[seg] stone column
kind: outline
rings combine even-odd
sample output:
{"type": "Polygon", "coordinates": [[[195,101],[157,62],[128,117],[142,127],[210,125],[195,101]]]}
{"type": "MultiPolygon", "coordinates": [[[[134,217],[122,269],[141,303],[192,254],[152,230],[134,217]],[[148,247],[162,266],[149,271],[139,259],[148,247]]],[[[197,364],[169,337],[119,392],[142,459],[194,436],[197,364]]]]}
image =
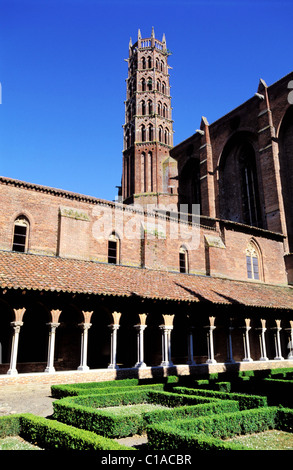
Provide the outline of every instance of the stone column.
{"type": "Polygon", "coordinates": [[[108,366],[109,369],[118,369],[119,367],[117,364],[117,332],[120,326],[119,323],[121,315],[121,313],[117,312],[113,312],[112,314],[114,322],[113,324],[109,325],[109,327],[111,330],[111,352],[110,363],[108,366]]]}
{"type": "Polygon", "coordinates": [[[287,358],[288,359],[292,360],[293,358],[293,321],[290,321],[290,328],[288,330],[290,333],[288,345],[289,352],[287,358]]]}
{"type": "Polygon", "coordinates": [[[137,368],[141,368],[146,367],[146,365],[144,361],[144,330],[147,328],[146,321],[147,314],[139,314],[140,322],[141,323],[134,326],[137,331],[137,361],[134,367],[137,368]]]}
{"type": "Polygon", "coordinates": [[[12,341],[11,352],[10,363],[10,367],[7,373],[9,375],[17,375],[18,373],[17,369],[16,368],[18,349],[18,345],[20,329],[23,324],[22,319],[26,309],[24,308],[20,309],[14,309],[15,319],[15,321],[11,322],[11,326],[13,327],[14,331],[12,341]]]}
{"type": "Polygon", "coordinates": [[[78,326],[80,327],[82,331],[81,336],[81,358],[80,365],[77,369],[81,371],[86,371],[90,369],[87,365],[87,361],[88,341],[88,331],[91,326],[90,320],[93,313],[93,311],[82,311],[84,319],[84,322],[80,323],[78,326]]]}
{"type": "Polygon", "coordinates": [[[48,351],[47,368],[46,366],[45,372],[46,372],[50,373],[55,372],[54,363],[54,358],[55,342],[55,338],[56,328],[61,324],[59,323],[55,323],[51,322],[47,324],[50,328],[49,336],[48,351]]]}
{"type": "Polygon", "coordinates": [[[206,363],[211,364],[213,364],[217,362],[214,357],[214,349],[213,332],[215,329],[216,328],[214,324],[215,320],[215,317],[209,317],[210,325],[206,328],[208,328],[207,337],[208,357],[206,363]]]}
{"type": "Polygon", "coordinates": [[[231,326],[229,326],[228,329],[228,333],[227,350],[227,362],[231,363],[235,363],[235,361],[233,357],[232,339],[232,331],[235,329],[231,326]]]}
{"type": "Polygon", "coordinates": [[[244,362],[252,362],[252,358],[250,356],[250,347],[249,336],[249,332],[251,328],[250,325],[250,319],[246,317],[245,322],[246,326],[244,328],[243,338],[244,344],[244,358],[241,360],[244,362]]]}
{"type": "Polygon", "coordinates": [[[45,372],[52,373],[50,372],[55,372],[54,363],[55,340],[56,327],[57,328],[60,324],[58,322],[61,312],[61,310],[51,310],[51,315],[52,321],[47,324],[50,328],[49,334],[48,351],[47,368],[46,366],[45,372]]]}
{"type": "Polygon", "coordinates": [[[261,319],[261,324],[262,326],[260,330],[260,346],[261,356],[259,360],[262,361],[268,361],[268,359],[266,351],[265,332],[266,332],[266,321],[265,319],[261,319]]]}
{"type": "Polygon", "coordinates": [[[23,324],[23,322],[19,321],[15,322],[11,322],[11,326],[13,327],[14,331],[12,342],[11,353],[10,363],[10,367],[7,373],[9,375],[17,375],[18,373],[16,366],[18,350],[18,345],[20,329],[23,324]]]}
{"type": "Polygon", "coordinates": [[[190,365],[195,365],[196,363],[194,360],[194,356],[193,339],[193,327],[191,327],[189,328],[188,337],[188,359],[187,364],[190,365]]]}
{"type": "Polygon", "coordinates": [[[275,345],[276,355],[274,358],[274,360],[284,360],[283,356],[282,358],[281,345],[280,338],[281,324],[281,320],[275,320],[276,322],[276,328],[274,328],[275,332],[275,345]]]}
{"type": "Polygon", "coordinates": [[[78,325],[80,327],[82,331],[81,336],[81,359],[80,364],[78,368],[79,371],[86,371],[90,369],[87,365],[87,359],[88,339],[88,331],[91,326],[91,323],[86,323],[82,323],[78,325]]]}
{"type": "Polygon", "coordinates": [[[164,324],[160,326],[160,328],[162,332],[162,361],[160,365],[163,366],[169,367],[173,366],[173,364],[171,358],[171,333],[173,329],[173,321],[174,315],[163,315],[164,323],[164,324]]]}

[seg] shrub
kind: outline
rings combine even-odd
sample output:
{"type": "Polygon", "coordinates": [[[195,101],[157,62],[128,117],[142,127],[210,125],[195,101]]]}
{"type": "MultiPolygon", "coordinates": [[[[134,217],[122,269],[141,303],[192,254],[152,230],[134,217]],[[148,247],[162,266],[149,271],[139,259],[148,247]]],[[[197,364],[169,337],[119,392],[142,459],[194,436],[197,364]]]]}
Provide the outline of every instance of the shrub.
{"type": "Polygon", "coordinates": [[[264,407],[261,408],[235,412],[233,413],[225,413],[213,416],[194,418],[196,419],[178,419],[162,424],[152,425],[147,428],[148,440],[150,447],[155,450],[184,449],[185,446],[197,448],[218,448],[219,444],[221,449],[226,448],[225,443],[213,440],[232,437],[235,435],[259,432],[269,429],[278,428],[281,419],[278,415],[278,407],[264,407]],[[199,439],[197,443],[194,438],[199,439]]]}
{"type": "Polygon", "coordinates": [[[229,399],[238,401],[240,410],[250,409],[251,408],[267,406],[267,398],[264,396],[251,395],[238,393],[227,393],[218,391],[198,389],[189,389],[185,387],[174,387],[173,391],[177,393],[191,394],[213,398],[229,399]]]}
{"type": "Polygon", "coordinates": [[[23,414],[20,419],[21,423],[21,429],[20,436],[26,440],[33,443],[46,450],[52,450],[56,449],[65,450],[130,450],[131,448],[121,445],[118,443],[109,439],[99,436],[94,433],[76,428],[56,421],[28,414],[23,414]]]}
{"type": "Polygon", "coordinates": [[[19,434],[20,430],[20,415],[16,414],[13,415],[3,416],[0,417],[0,438],[5,438],[6,436],[17,435],[19,434]]]}

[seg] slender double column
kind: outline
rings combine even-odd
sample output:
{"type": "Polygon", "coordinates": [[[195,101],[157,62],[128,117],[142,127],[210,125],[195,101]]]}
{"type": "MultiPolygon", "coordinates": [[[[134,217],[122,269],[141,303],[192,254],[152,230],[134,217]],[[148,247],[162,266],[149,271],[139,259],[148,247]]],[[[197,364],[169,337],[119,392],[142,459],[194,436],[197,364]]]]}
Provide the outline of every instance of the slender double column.
{"type": "Polygon", "coordinates": [[[83,322],[78,325],[81,329],[81,357],[80,364],[78,368],[79,371],[85,371],[89,370],[87,363],[88,341],[88,330],[90,329],[91,325],[90,321],[93,313],[93,311],[82,311],[84,319],[84,322],[83,322]]]}
{"type": "Polygon", "coordinates": [[[196,363],[194,359],[194,353],[193,334],[193,327],[189,327],[188,336],[188,357],[187,364],[190,365],[195,365],[196,363]]]}
{"type": "Polygon", "coordinates": [[[260,329],[260,346],[261,356],[259,360],[262,361],[268,361],[267,353],[266,350],[265,333],[267,329],[266,328],[266,321],[265,319],[261,319],[261,325],[262,325],[260,329]]]}
{"type": "Polygon", "coordinates": [[[290,321],[290,328],[288,329],[290,333],[289,336],[288,348],[289,350],[287,357],[287,359],[293,360],[293,321],[290,321]]]}
{"type": "Polygon", "coordinates": [[[275,320],[276,322],[276,327],[274,328],[275,334],[275,350],[276,354],[274,358],[274,360],[284,360],[284,358],[282,355],[280,337],[280,331],[282,330],[281,325],[281,320],[275,320]]]}
{"type": "Polygon", "coordinates": [[[7,373],[9,375],[17,375],[18,373],[17,369],[16,368],[18,349],[18,345],[19,339],[20,329],[23,324],[23,316],[26,310],[27,309],[24,308],[20,309],[14,309],[15,319],[15,321],[11,322],[11,326],[13,327],[13,332],[12,345],[11,350],[10,365],[9,369],[7,373]]]}
{"type": "Polygon", "coordinates": [[[207,328],[207,340],[208,358],[206,362],[206,363],[211,364],[213,364],[217,362],[214,357],[214,344],[213,331],[214,331],[216,327],[214,323],[215,321],[215,317],[209,317],[210,324],[207,328]]]}
{"type": "Polygon", "coordinates": [[[44,372],[51,373],[55,372],[54,361],[55,342],[56,334],[56,330],[60,323],[58,323],[59,318],[61,313],[61,310],[51,310],[51,315],[52,321],[47,324],[48,325],[50,329],[49,334],[48,349],[48,353],[47,366],[44,372]]]}
{"type": "Polygon", "coordinates": [[[162,361],[160,365],[162,366],[169,367],[173,366],[173,363],[171,359],[171,333],[173,329],[173,321],[174,315],[163,315],[164,323],[164,324],[159,326],[162,332],[162,361]]]}
{"type": "Polygon", "coordinates": [[[249,332],[251,328],[250,324],[250,320],[251,319],[247,318],[245,320],[245,325],[243,334],[244,352],[244,358],[241,360],[244,362],[252,362],[252,359],[250,355],[250,349],[249,332]]]}
{"type": "Polygon", "coordinates": [[[113,312],[112,314],[114,323],[108,326],[111,330],[111,348],[110,359],[110,363],[108,366],[109,369],[118,369],[119,367],[117,364],[117,332],[120,326],[119,323],[121,315],[121,313],[117,312],[113,312]]]}
{"type": "Polygon", "coordinates": [[[147,314],[139,314],[140,322],[141,323],[134,326],[137,332],[137,361],[134,367],[137,368],[141,368],[146,367],[146,365],[144,361],[144,330],[147,328],[146,321],[147,314]]]}

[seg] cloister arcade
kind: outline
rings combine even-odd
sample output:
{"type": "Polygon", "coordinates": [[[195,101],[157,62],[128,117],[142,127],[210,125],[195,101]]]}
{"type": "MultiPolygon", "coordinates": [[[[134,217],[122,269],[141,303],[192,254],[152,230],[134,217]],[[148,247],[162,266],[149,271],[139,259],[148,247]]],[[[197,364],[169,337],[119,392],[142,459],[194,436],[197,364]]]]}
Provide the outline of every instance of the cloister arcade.
{"type": "Polygon", "coordinates": [[[262,361],[279,361],[292,360],[293,318],[289,311],[273,309],[254,308],[237,305],[225,305],[206,303],[189,303],[135,298],[131,300],[113,296],[100,297],[77,294],[20,291],[15,292],[8,291],[2,294],[0,302],[0,374],[14,375],[25,372],[39,372],[50,373],[55,371],[153,367],[168,367],[184,364],[195,366],[199,364],[234,363],[262,361]]]}

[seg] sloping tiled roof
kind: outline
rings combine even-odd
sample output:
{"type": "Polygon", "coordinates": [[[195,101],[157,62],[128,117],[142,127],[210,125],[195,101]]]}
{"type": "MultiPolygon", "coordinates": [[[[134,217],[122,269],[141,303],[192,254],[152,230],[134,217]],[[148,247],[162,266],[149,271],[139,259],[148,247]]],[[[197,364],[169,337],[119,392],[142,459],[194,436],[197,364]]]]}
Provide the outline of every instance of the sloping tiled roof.
{"type": "Polygon", "coordinates": [[[248,306],[268,307],[272,308],[293,309],[293,288],[284,286],[275,286],[258,283],[231,280],[198,275],[192,275],[99,263],[90,261],[86,261],[4,251],[0,251],[0,288],[23,289],[42,291],[79,293],[130,297],[134,295],[142,298],[197,302],[202,302],[206,301],[219,304],[240,304],[248,306]]]}

